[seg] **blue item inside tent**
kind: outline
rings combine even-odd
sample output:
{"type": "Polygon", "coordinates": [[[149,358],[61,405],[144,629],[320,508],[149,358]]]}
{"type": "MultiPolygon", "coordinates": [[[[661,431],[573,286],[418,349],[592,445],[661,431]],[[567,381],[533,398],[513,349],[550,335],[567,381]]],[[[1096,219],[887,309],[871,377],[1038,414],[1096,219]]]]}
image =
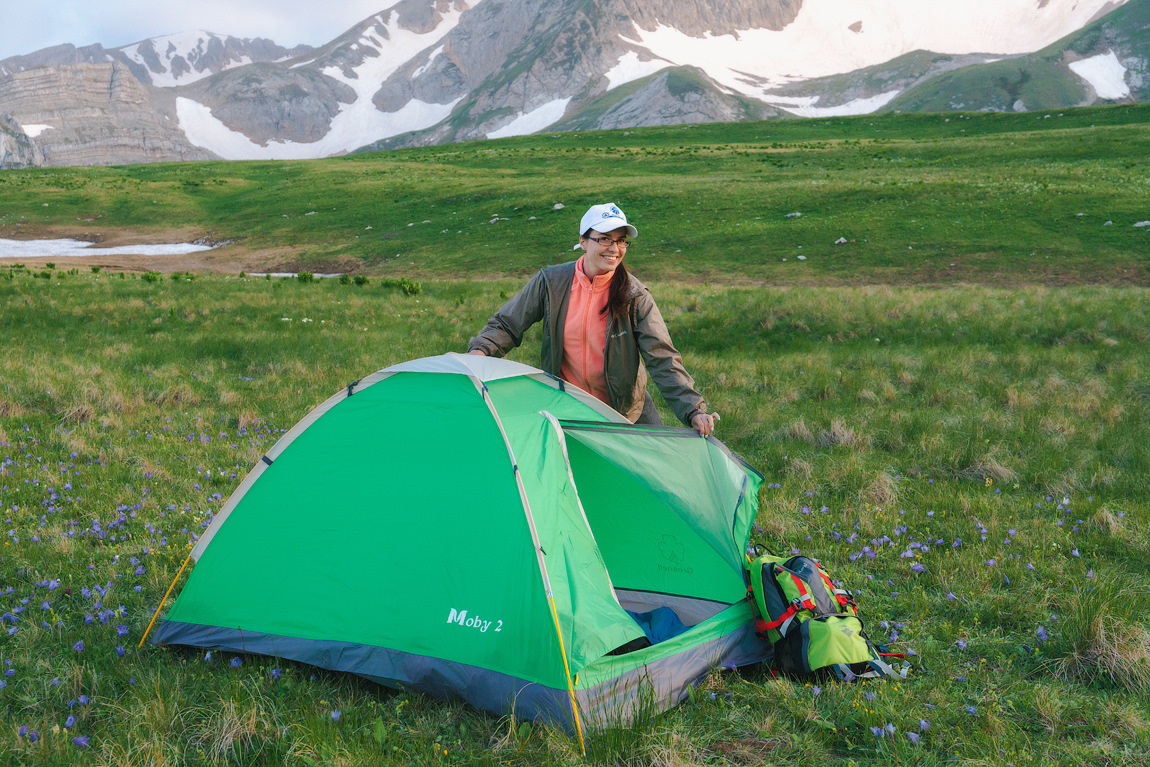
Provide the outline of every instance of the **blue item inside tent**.
{"type": "Polygon", "coordinates": [[[642,613],[627,611],[645,633],[649,641],[654,645],[672,638],[684,632],[687,628],[671,608],[663,606],[651,611],[642,613]]]}

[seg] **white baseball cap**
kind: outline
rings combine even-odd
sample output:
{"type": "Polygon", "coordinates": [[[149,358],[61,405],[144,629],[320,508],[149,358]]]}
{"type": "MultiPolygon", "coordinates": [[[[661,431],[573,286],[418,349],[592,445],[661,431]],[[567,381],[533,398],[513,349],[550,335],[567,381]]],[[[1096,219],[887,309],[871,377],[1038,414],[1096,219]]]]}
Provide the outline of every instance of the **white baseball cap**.
{"type": "Polygon", "coordinates": [[[637,229],[632,225],[628,224],[625,214],[613,203],[606,203],[591,206],[583,216],[580,223],[579,236],[591,229],[604,233],[608,233],[620,228],[626,228],[630,237],[637,237],[637,229]]]}

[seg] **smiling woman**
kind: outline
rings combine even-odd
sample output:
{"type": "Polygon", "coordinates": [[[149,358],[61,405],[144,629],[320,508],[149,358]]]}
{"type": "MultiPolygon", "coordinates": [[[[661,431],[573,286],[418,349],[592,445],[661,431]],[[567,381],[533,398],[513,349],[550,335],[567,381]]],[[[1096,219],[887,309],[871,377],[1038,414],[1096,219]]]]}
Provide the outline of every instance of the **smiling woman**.
{"type": "Polygon", "coordinates": [[[542,269],[489,320],[485,328],[469,344],[469,353],[501,357],[520,344],[527,329],[542,319],[544,335],[540,368],[586,391],[625,416],[631,423],[662,424],[646,387],[647,370],[678,419],[707,437],[719,416],[709,412],[668,333],[662,317],[647,288],[630,275],[622,263],[631,239],[639,233],[614,202],[591,206],[581,219],[577,249],[584,251],[579,260],[542,269]]]}

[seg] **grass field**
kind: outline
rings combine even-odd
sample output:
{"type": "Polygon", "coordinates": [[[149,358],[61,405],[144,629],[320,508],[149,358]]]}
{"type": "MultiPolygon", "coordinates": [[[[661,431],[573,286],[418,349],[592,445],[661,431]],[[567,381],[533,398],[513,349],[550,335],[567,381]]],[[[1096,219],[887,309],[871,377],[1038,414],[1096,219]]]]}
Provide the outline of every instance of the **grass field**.
{"type": "Polygon", "coordinates": [[[49,232],[186,231],[228,242],[254,262],[248,271],[349,271],[422,278],[527,275],[543,263],[567,260],[579,215],[590,204],[610,199],[622,206],[642,233],[628,259],[642,277],[747,284],[1078,284],[1149,284],[1150,229],[1132,226],[1150,218],[1150,104],[1044,113],[892,115],[552,134],[301,162],[194,163],[17,171],[0,173],[0,236],[28,237],[49,232]]]}
{"type": "MultiPolygon", "coordinates": [[[[1144,565],[1150,548],[1150,305],[1145,292],[1146,212],[1145,108],[1052,115],[921,116],[665,129],[611,135],[611,151],[593,134],[532,138],[304,163],[158,166],[0,173],[0,232],[5,236],[101,214],[100,226],[159,230],[192,224],[261,249],[282,240],[299,244],[298,264],[355,263],[367,285],[209,275],[150,275],[0,266],[0,659],[0,764],[184,765],[579,764],[578,743],[564,734],[272,658],[135,647],[194,539],[263,452],[311,408],[365,373],[403,360],[465,348],[467,340],[532,268],[568,256],[569,224],[598,189],[635,212],[646,243],[627,258],[652,289],[690,370],[722,419],[717,435],[766,474],[756,542],[816,555],[854,589],[873,638],[911,656],[906,682],[808,686],[757,672],[714,674],[681,706],[629,728],[589,733],[591,764],[678,765],[769,763],[1135,765],[1150,762],[1150,578],[1144,565]],[[440,226],[419,224],[432,204],[473,220],[439,247],[440,226]],[[935,269],[950,241],[969,257],[962,269],[935,269]],[[506,265],[473,253],[506,232],[506,265]],[[744,148],[767,128],[784,147],[744,148]],[[342,244],[337,235],[369,226],[363,245],[342,244]],[[607,158],[612,175],[570,172],[607,158]],[[411,258],[379,261],[399,241],[411,258]],[[857,242],[834,247],[825,240],[839,233],[857,242]]],[[[536,363],[535,335],[513,358],[536,363]]]]}

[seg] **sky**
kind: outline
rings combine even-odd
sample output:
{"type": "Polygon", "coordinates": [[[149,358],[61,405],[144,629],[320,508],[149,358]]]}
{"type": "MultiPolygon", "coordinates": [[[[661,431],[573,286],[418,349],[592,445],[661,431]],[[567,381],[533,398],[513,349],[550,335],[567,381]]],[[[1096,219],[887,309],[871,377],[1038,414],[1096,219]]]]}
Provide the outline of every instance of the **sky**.
{"type": "Polygon", "coordinates": [[[306,43],[314,46],[326,43],[360,21],[394,4],[398,0],[339,0],[324,2],[313,0],[0,0],[0,59],[64,43],[81,46],[99,43],[108,48],[120,47],[151,37],[199,29],[239,37],[266,37],[285,47],[306,43]]]}

